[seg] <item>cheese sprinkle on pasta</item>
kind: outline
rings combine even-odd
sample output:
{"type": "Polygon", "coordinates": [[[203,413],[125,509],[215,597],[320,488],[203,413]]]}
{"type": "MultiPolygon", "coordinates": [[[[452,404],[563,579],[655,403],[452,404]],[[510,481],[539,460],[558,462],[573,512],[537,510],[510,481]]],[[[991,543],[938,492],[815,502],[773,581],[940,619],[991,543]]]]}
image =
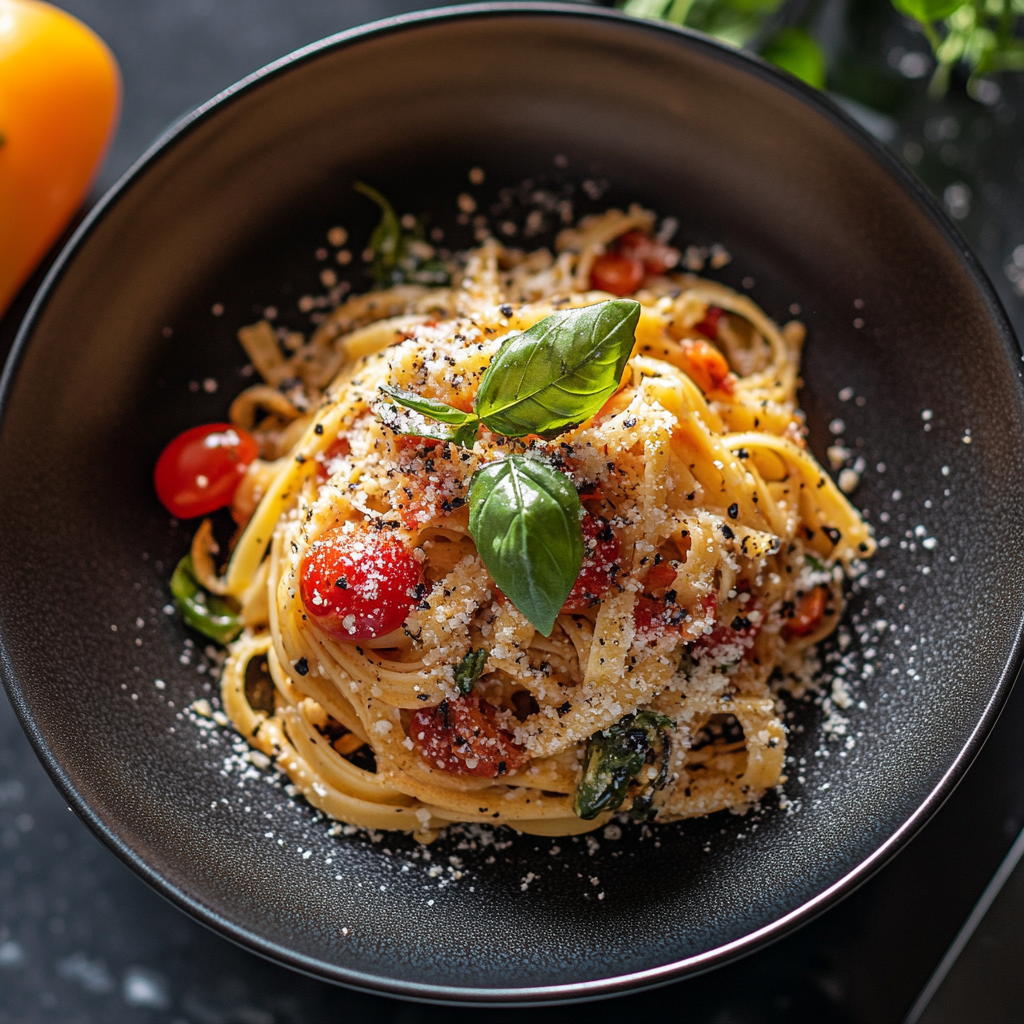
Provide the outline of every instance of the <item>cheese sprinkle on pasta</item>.
{"type": "MultiPolygon", "coordinates": [[[[240,339],[264,380],[235,399],[230,419],[259,439],[262,457],[251,464],[235,496],[233,514],[243,528],[224,576],[212,570],[210,527],[201,528],[192,547],[197,577],[208,590],[238,604],[246,629],[230,646],[222,677],[223,708],[247,742],[274,760],[312,804],[346,824],[411,832],[425,842],[450,822],[488,822],[539,835],[571,835],[602,827],[616,812],[662,823],[749,804],[779,782],[787,745],[778,691],[806,679],[809,649],[835,629],[842,611],[842,579],[875,549],[867,525],[809,451],[796,395],[803,325],[777,327],[750,299],[712,281],[650,265],[630,295],[640,306],[633,350],[617,388],[598,413],[554,436],[503,437],[483,425],[465,445],[437,439],[431,417],[388,401],[382,386],[471,413],[481,379],[504,342],[559,311],[607,302],[601,259],[652,233],[653,216],[637,206],[592,217],[559,236],[555,253],[511,251],[490,239],[471,252],[448,288],[405,283],[349,299],[332,311],[309,340],[281,346],[267,321],[242,329],[240,339]],[[470,490],[477,471],[515,456],[561,475],[578,494],[583,564],[548,636],[499,588],[470,535],[470,490]]],[[[534,537],[537,560],[549,550],[534,537]]]]}

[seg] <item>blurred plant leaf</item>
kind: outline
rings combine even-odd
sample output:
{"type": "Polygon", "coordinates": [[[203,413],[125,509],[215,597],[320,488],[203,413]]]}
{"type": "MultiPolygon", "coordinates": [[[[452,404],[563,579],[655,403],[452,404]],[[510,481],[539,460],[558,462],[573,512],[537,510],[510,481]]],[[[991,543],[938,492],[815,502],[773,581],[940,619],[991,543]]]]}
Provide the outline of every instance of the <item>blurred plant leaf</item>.
{"type": "Polygon", "coordinates": [[[776,33],[761,50],[761,54],[765,59],[817,89],[823,89],[826,81],[826,63],[821,48],[813,37],[803,29],[789,28],[776,33]]]}
{"type": "Polygon", "coordinates": [[[781,8],[786,0],[620,0],[619,9],[635,16],[663,20],[705,32],[730,45],[742,47],[759,33],[767,17],[781,8]]]}
{"type": "MultiPolygon", "coordinates": [[[[825,85],[826,64],[822,50],[812,34],[804,26],[808,16],[798,2],[787,6],[786,0],[619,0],[618,7],[636,16],[663,20],[705,32],[735,47],[755,46],[765,58],[819,89],[825,85]],[[773,33],[773,26],[788,21],[788,25],[773,33]]],[[[916,22],[927,39],[937,62],[928,92],[935,98],[945,94],[953,68],[962,63],[969,70],[968,93],[978,99],[983,95],[983,76],[999,72],[1024,71],[1024,41],[1017,32],[1024,9],[1024,0],[891,0],[893,7],[916,22]]]]}
{"type": "Polygon", "coordinates": [[[921,22],[930,22],[940,20],[947,17],[963,4],[963,0],[892,0],[894,7],[899,11],[921,22]]]}
{"type": "Polygon", "coordinates": [[[1017,34],[1019,17],[1024,14],[1024,0],[900,0],[892,0],[893,7],[916,20],[931,45],[937,64],[929,88],[930,94],[935,98],[941,97],[947,89],[952,69],[962,62],[969,70],[968,93],[979,98],[979,82],[985,75],[998,72],[1024,70],[1024,41],[1017,34]]]}

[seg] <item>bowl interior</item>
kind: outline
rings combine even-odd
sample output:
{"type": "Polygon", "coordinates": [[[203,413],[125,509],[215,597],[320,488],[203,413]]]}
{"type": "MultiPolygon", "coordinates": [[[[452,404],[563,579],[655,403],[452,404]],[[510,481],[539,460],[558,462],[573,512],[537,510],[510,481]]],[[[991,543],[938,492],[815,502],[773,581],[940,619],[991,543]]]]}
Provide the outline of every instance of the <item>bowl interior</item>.
{"type": "MultiPolygon", "coordinates": [[[[697,38],[591,11],[461,11],[327,44],[220,103],[165,145],[90,225],[39,308],[6,395],[0,445],[0,628],[3,674],[37,747],[76,808],[147,878],[200,917],[259,950],[329,978],[401,994],[454,999],[556,998],[598,993],[709,966],[801,918],[868,871],[935,806],[992,722],[1015,671],[1023,589],[1014,573],[1024,516],[1017,485],[1024,463],[1016,349],[988,289],[935,214],[840,118],[760,66],[697,38]],[[406,211],[429,213],[454,244],[469,245],[474,225],[456,223],[455,195],[472,191],[483,214],[541,192],[573,201],[575,214],[635,200],[679,219],[679,244],[724,243],[734,261],[715,276],[749,293],[780,321],[796,303],[809,329],[802,398],[819,458],[836,433],[867,465],[856,498],[884,540],[828,658],[852,697],[850,706],[794,704],[786,796],[749,813],[556,841],[467,828],[422,850],[407,836],[328,835],[329,821],[288,797],[280,782],[240,760],[229,731],[194,724],[184,707],[209,692],[212,661],[173,615],[167,615],[169,569],[186,549],[191,525],[170,524],[149,483],[156,453],[179,429],[224,416],[230,398],[247,383],[233,332],[274,304],[282,323],[300,325],[297,297],[324,291],[315,252],[334,223],[350,229],[356,262],[333,270],[364,288],[357,253],[375,217],[350,185],[370,180],[406,211]],[[468,185],[471,166],[486,170],[483,186],[468,185]]],[[[542,241],[558,226],[556,209],[538,230],[542,241]]]]}

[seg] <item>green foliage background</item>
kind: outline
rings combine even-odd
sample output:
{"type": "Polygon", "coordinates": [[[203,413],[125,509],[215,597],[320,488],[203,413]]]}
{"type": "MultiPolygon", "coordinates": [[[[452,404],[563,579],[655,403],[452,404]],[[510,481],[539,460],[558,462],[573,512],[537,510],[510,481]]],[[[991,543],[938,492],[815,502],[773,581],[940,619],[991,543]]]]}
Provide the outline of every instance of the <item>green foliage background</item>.
{"type": "MultiPolygon", "coordinates": [[[[617,6],[632,15],[662,20],[707,32],[730,45],[749,48],[817,89],[829,84],[828,61],[813,31],[819,3],[788,0],[622,0],[617,6]]],[[[968,72],[968,93],[975,95],[980,81],[989,74],[1024,70],[1024,40],[1019,36],[1024,0],[891,0],[897,11],[915,21],[930,44],[936,63],[930,86],[931,96],[938,97],[946,93],[953,69],[962,64],[968,72]]]]}

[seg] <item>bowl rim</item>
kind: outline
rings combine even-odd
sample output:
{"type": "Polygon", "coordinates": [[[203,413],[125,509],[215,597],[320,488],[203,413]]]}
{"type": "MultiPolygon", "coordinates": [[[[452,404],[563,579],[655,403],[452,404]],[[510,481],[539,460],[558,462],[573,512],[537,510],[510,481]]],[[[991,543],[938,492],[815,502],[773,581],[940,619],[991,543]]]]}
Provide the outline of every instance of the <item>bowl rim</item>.
{"type": "MultiPolygon", "coordinates": [[[[0,676],[21,726],[55,786],[92,832],[156,892],[210,929],[251,952],[313,978],[380,995],[442,1005],[548,1005],[595,1000],[664,985],[711,970],[781,938],[828,910],[875,874],[911,840],[952,794],[994,727],[1024,661],[1024,622],[1018,624],[1009,656],[978,721],[955,759],[917,809],[875,850],[839,880],[783,916],[731,942],[678,961],[623,975],[572,983],[516,988],[470,988],[409,982],[330,964],[279,945],[213,911],[181,886],[171,883],[128,845],[84,800],[47,744],[15,674],[6,638],[0,632],[0,676]]],[[[182,138],[219,112],[264,83],[327,53],[367,40],[446,21],[518,16],[591,18],[620,24],[678,40],[786,92],[845,133],[895,179],[951,247],[972,280],[1008,350],[1019,353],[1022,349],[991,281],[961,234],[924,184],[828,96],[753,54],[736,50],[700,32],[598,6],[543,0],[487,0],[412,12],[381,19],[327,36],[277,59],[232,84],[173,123],[143,153],[88,212],[50,267],[25,313],[0,376],[0,434],[20,362],[43,310],[80,248],[119,199],[182,138]]]]}

